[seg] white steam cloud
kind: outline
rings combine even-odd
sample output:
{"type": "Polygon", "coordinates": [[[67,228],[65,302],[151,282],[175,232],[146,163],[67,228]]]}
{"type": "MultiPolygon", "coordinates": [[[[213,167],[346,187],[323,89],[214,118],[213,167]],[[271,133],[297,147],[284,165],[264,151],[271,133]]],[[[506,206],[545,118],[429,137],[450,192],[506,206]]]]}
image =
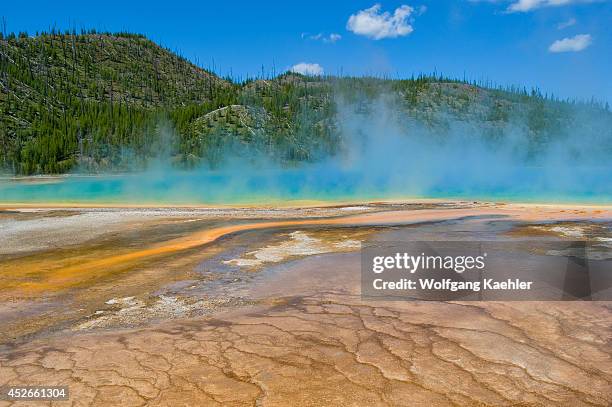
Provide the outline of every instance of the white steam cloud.
{"type": "MultiPolygon", "coordinates": [[[[60,183],[21,183],[16,186],[0,186],[0,193],[6,201],[22,201],[33,198],[44,202],[65,201],[84,202],[102,198],[115,202],[215,203],[262,202],[267,200],[318,199],[340,200],[421,197],[534,200],[553,202],[559,200],[609,202],[612,196],[612,113],[606,110],[593,110],[579,106],[563,105],[563,127],[552,126],[543,137],[535,137],[528,121],[538,119],[529,106],[515,106],[504,121],[482,120],[478,115],[465,117],[443,109],[428,114],[426,121],[407,114],[399,105],[402,101],[395,92],[383,90],[376,97],[352,97],[350,93],[334,93],[335,121],[341,148],[331,156],[323,154],[311,161],[289,167],[241,144],[225,144],[221,153],[225,158],[219,167],[211,169],[204,165],[191,171],[176,170],[161,161],[144,173],[103,178],[95,177],[70,177],[60,183]]],[[[487,107],[495,111],[496,104],[487,107]]]]}

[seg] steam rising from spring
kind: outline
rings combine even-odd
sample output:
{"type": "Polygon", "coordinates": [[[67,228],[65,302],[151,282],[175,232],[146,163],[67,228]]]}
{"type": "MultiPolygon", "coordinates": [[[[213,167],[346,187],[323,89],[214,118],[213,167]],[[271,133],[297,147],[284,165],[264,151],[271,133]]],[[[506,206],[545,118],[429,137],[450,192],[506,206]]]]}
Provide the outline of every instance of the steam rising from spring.
{"type": "Polygon", "coordinates": [[[346,200],[427,197],[478,199],[499,199],[549,201],[581,201],[610,202],[612,197],[612,123],[610,112],[575,108],[564,129],[549,131],[544,139],[536,139],[523,114],[512,117],[502,123],[461,117],[453,112],[436,109],[421,115],[407,115],[405,110],[399,109],[397,95],[383,93],[378,97],[350,102],[341,95],[336,95],[336,126],[341,140],[338,154],[290,167],[272,162],[265,155],[255,156],[226,151],[224,165],[214,170],[203,167],[190,171],[176,170],[161,160],[144,173],[99,177],[68,177],[60,182],[16,183],[0,185],[1,201],[57,201],[148,203],[241,203],[282,200],[346,200]]]}

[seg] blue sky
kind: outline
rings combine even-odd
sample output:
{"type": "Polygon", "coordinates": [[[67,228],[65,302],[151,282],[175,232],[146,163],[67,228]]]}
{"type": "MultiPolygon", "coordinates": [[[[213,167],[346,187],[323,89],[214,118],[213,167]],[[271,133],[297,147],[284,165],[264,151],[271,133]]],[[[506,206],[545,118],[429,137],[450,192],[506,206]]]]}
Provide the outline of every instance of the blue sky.
{"type": "Polygon", "coordinates": [[[142,2],[124,1],[5,2],[0,13],[6,19],[8,31],[27,31],[31,34],[54,25],[59,28],[94,28],[112,31],[126,30],[141,33],[207,68],[214,66],[217,73],[242,77],[259,75],[263,68],[267,75],[274,69],[278,73],[297,65],[296,69],[317,71],[322,69],[325,74],[382,74],[394,77],[408,77],[413,74],[437,72],[456,77],[491,81],[501,85],[537,86],[544,92],[551,92],[562,97],[591,98],[612,102],[612,1],[564,0],[350,1],[269,2],[257,1],[208,1],[142,2]]]}

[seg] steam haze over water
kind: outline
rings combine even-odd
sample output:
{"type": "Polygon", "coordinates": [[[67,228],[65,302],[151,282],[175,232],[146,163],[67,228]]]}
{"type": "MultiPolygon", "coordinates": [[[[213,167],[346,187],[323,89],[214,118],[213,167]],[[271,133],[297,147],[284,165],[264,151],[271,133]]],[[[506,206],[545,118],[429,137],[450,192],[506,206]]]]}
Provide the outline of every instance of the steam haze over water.
{"type": "Polygon", "coordinates": [[[289,167],[272,163],[265,157],[255,158],[228,151],[224,166],[214,170],[204,167],[190,171],[176,170],[162,162],[141,173],[81,177],[77,176],[23,181],[1,181],[0,186],[0,202],[142,203],[177,204],[232,204],[300,200],[348,200],[422,198],[454,198],[488,200],[591,202],[607,203],[612,201],[612,143],[609,112],[601,112],[601,116],[577,111],[569,127],[535,147],[526,125],[520,119],[510,120],[501,129],[480,121],[461,120],[445,112],[436,113],[435,120],[443,125],[428,126],[393,109],[394,101],[389,97],[381,96],[365,106],[337,100],[336,122],[341,142],[340,152],[336,155],[289,167]]]}

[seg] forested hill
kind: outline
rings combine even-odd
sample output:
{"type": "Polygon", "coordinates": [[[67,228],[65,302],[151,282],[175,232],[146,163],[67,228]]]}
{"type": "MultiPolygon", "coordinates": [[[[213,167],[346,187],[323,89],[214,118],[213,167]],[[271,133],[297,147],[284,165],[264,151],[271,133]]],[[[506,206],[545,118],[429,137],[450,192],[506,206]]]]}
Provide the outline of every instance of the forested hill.
{"type": "MultiPolygon", "coordinates": [[[[495,90],[437,77],[422,77],[406,80],[388,80],[368,78],[314,78],[293,74],[238,83],[222,79],[140,35],[87,32],[80,33],[43,33],[32,37],[24,33],[0,39],[0,171],[15,174],[39,174],[43,173],[125,171],[144,167],[148,159],[162,155],[176,166],[186,168],[202,165],[219,166],[228,151],[262,154],[281,163],[314,160],[337,152],[342,143],[336,120],[337,96],[356,101],[371,99],[384,92],[394,95],[397,107],[409,117],[432,126],[445,127],[437,113],[443,111],[457,118],[482,122],[492,131],[517,117],[523,118],[535,141],[545,139],[554,130],[566,125],[568,114],[573,105],[546,98],[536,92],[495,90]]],[[[606,108],[590,106],[605,113],[606,108]]]]}
{"type": "Polygon", "coordinates": [[[83,150],[90,150],[94,161],[113,157],[113,149],[123,145],[146,147],[145,131],[150,131],[152,111],[183,106],[208,105],[224,103],[224,96],[233,85],[198,67],[141,36],[130,34],[60,34],[55,33],[29,37],[24,34],[0,39],[0,141],[2,145],[2,166],[18,173],[64,172],[75,166],[83,150]]]}

